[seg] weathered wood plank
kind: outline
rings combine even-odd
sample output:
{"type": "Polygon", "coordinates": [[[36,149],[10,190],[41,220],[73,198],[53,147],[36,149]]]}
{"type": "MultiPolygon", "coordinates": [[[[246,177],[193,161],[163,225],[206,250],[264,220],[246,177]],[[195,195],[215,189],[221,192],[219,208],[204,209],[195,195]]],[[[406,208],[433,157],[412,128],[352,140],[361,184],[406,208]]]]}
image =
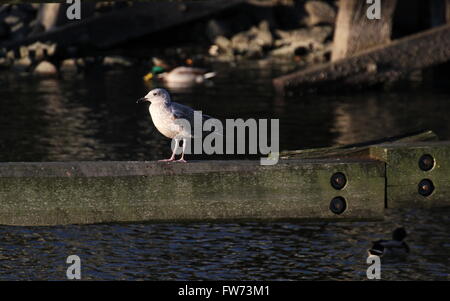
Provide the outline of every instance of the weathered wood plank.
{"type": "Polygon", "coordinates": [[[428,130],[412,133],[375,140],[354,144],[320,148],[288,151],[284,151],[280,153],[280,157],[283,159],[295,158],[300,159],[335,158],[351,157],[353,158],[357,157],[362,158],[370,158],[371,152],[370,148],[376,145],[390,143],[404,143],[434,141],[438,141],[439,139],[437,135],[431,130],[428,130]]]}
{"type": "Polygon", "coordinates": [[[304,89],[326,85],[327,90],[343,88],[347,85],[373,85],[400,79],[413,71],[432,66],[450,60],[450,24],[438,27],[363,51],[351,57],[313,67],[276,78],[272,82],[279,93],[283,93],[287,90],[304,89]]]}
{"type": "Polygon", "coordinates": [[[276,166],[261,166],[258,161],[206,161],[183,164],[168,164],[152,162],[95,162],[51,163],[0,163],[0,224],[17,225],[52,225],[59,224],[146,221],[207,221],[320,219],[337,220],[378,219],[383,217],[384,201],[384,163],[375,160],[296,160],[280,161],[276,166]],[[330,181],[332,174],[342,172],[347,178],[347,184],[340,190],[333,188],[330,181]],[[331,200],[337,197],[345,198],[347,209],[339,215],[330,210],[331,200]]]}

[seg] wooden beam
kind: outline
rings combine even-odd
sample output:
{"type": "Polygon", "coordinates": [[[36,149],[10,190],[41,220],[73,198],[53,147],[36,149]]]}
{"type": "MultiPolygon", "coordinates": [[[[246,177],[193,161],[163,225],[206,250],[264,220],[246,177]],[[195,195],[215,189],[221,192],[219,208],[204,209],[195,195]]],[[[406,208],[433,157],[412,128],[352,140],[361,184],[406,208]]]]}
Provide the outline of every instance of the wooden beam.
{"type": "Polygon", "coordinates": [[[279,93],[294,89],[306,91],[310,88],[316,88],[326,84],[327,90],[344,88],[348,85],[361,85],[365,86],[394,81],[402,78],[410,72],[446,62],[450,60],[450,24],[438,27],[363,51],[351,57],[323,64],[273,79],[273,83],[279,93]]]}
{"type": "Polygon", "coordinates": [[[439,137],[434,132],[429,130],[410,133],[397,136],[383,138],[378,140],[374,140],[365,142],[347,145],[342,145],[312,149],[284,151],[280,153],[280,158],[285,159],[294,159],[292,158],[301,159],[334,158],[361,158],[372,159],[371,154],[371,148],[377,145],[381,145],[401,143],[410,143],[421,142],[438,141],[439,137]]]}
{"type": "Polygon", "coordinates": [[[264,220],[268,221],[308,219],[345,220],[370,220],[383,218],[384,200],[385,167],[383,162],[372,160],[284,160],[273,166],[261,166],[258,161],[204,161],[185,164],[176,163],[172,164],[153,162],[72,162],[50,163],[0,163],[0,224],[15,225],[43,225],[149,221],[160,222],[254,220],[264,220]],[[338,172],[346,176],[346,182],[338,190],[331,185],[331,177],[338,172]],[[330,205],[346,204],[331,211],[330,205]]]}

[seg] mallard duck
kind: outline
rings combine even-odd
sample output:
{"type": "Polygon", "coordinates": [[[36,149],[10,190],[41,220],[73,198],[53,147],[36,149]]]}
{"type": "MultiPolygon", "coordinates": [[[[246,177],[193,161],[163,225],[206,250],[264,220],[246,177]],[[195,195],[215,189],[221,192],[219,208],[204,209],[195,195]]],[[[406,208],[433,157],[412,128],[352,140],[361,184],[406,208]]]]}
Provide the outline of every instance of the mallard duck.
{"type": "Polygon", "coordinates": [[[372,248],[368,250],[368,255],[376,255],[380,257],[393,257],[406,256],[410,250],[408,244],[404,240],[407,235],[406,229],[402,228],[398,228],[393,231],[392,236],[392,240],[378,240],[373,242],[372,248]]]}
{"type": "Polygon", "coordinates": [[[186,86],[191,86],[202,83],[211,78],[215,77],[216,73],[214,72],[208,72],[206,69],[188,66],[184,66],[176,67],[169,71],[168,65],[163,61],[154,57],[153,62],[154,65],[151,72],[144,76],[144,80],[148,81],[154,79],[158,79],[164,81],[169,87],[186,86]]]}

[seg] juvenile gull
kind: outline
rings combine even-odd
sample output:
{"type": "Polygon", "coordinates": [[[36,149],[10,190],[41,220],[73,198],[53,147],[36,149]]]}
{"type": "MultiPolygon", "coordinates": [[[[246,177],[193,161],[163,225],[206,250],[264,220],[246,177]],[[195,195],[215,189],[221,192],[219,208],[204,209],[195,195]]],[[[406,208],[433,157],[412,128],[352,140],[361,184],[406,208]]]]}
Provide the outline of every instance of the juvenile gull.
{"type": "MultiPolygon", "coordinates": [[[[154,124],[160,133],[169,138],[175,140],[175,146],[172,155],[169,159],[159,160],[160,161],[168,162],[172,161],[185,162],[184,156],[186,145],[186,140],[192,137],[192,132],[194,124],[194,110],[187,106],[174,102],[172,102],[169,93],[164,89],[158,88],[152,90],[145,96],[137,101],[137,103],[150,102],[149,111],[154,124]],[[179,141],[183,140],[182,153],[180,160],[175,160],[175,155],[179,146],[179,141]],[[186,129],[180,121],[181,118],[188,121],[191,126],[190,129],[186,129]]],[[[211,118],[210,116],[202,114],[203,120],[211,118]]]]}

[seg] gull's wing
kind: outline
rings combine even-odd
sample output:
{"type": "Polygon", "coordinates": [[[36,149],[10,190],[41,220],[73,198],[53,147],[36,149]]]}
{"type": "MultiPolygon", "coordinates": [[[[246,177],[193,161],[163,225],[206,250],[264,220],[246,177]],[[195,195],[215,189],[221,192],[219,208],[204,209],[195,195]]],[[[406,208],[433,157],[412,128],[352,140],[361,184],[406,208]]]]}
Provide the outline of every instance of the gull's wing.
{"type": "MultiPolygon", "coordinates": [[[[173,102],[171,102],[170,107],[171,112],[176,123],[177,118],[178,119],[183,119],[188,121],[191,127],[191,135],[193,134],[194,118],[194,110],[188,106],[173,102]]],[[[202,125],[201,125],[203,128],[203,123],[207,120],[212,118],[212,117],[208,115],[202,114],[202,125]]],[[[219,131],[218,134],[222,134],[219,131]]]]}
{"type": "Polygon", "coordinates": [[[193,122],[194,115],[194,111],[193,109],[189,107],[178,103],[172,102],[169,104],[171,112],[172,113],[175,119],[185,119],[191,122],[192,120],[193,122]]]}
{"type": "MultiPolygon", "coordinates": [[[[171,112],[174,116],[175,120],[180,118],[185,119],[192,123],[193,123],[194,119],[194,110],[188,106],[173,102],[171,102],[170,106],[171,112]]],[[[202,120],[204,121],[213,117],[210,116],[202,113],[202,120]]]]}

